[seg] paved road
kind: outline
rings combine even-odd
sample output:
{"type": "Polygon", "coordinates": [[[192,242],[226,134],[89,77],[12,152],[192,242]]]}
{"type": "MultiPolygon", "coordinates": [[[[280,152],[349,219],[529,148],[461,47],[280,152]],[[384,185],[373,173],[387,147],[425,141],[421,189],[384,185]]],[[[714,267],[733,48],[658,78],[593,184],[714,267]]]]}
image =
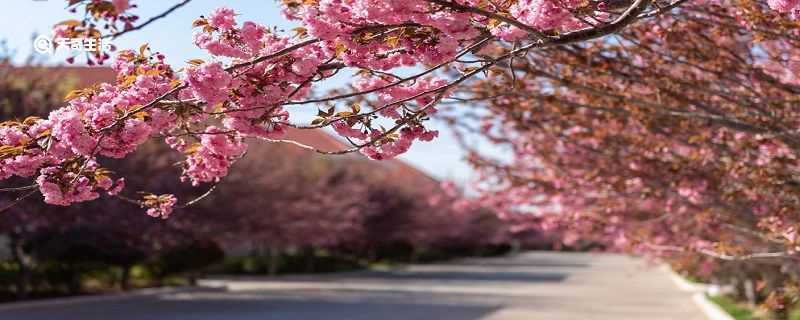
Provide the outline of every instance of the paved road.
{"type": "Polygon", "coordinates": [[[57,304],[20,306],[0,306],[0,320],[131,320],[135,319],[164,320],[346,319],[415,320],[427,319],[442,320],[502,320],[533,319],[553,320],[572,319],[666,319],[699,320],[704,318],[687,293],[679,290],[662,268],[648,266],[643,261],[615,255],[533,252],[505,258],[469,259],[454,263],[431,265],[416,265],[389,272],[364,272],[308,277],[289,277],[268,281],[243,279],[227,282],[227,289],[206,289],[123,297],[104,298],[100,301],[75,301],[57,304]]]}

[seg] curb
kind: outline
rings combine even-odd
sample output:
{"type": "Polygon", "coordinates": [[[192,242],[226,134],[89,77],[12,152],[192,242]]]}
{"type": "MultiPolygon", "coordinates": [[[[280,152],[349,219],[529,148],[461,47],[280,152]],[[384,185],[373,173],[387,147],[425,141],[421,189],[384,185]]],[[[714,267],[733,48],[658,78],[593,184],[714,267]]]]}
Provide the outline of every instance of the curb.
{"type": "Polygon", "coordinates": [[[166,287],[164,288],[150,288],[134,290],[129,292],[107,294],[103,294],[46,299],[30,301],[9,302],[0,304],[0,311],[15,310],[15,309],[32,308],[86,303],[121,300],[134,297],[176,293],[190,291],[195,288],[183,287],[166,287]]]}
{"type": "Polygon", "coordinates": [[[680,289],[684,291],[695,292],[707,292],[712,289],[713,285],[700,283],[694,283],[690,282],[670,268],[668,265],[664,265],[664,269],[668,272],[671,279],[680,289]]]}
{"type": "Polygon", "coordinates": [[[688,281],[682,276],[678,274],[667,265],[664,265],[664,268],[668,273],[671,279],[682,291],[693,292],[692,297],[693,301],[706,316],[710,320],[736,320],[715,303],[708,299],[708,294],[713,291],[719,291],[718,287],[714,285],[708,284],[692,283],[688,281]]]}
{"type": "Polygon", "coordinates": [[[718,305],[708,299],[708,296],[704,293],[695,293],[692,298],[692,299],[700,308],[706,315],[710,320],[736,320],[731,316],[718,305]]]}

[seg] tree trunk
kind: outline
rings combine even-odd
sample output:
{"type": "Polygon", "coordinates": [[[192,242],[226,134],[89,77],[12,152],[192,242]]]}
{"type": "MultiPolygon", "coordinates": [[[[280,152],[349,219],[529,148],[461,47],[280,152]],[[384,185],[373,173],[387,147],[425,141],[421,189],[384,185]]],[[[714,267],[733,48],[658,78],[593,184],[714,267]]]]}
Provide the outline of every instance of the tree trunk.
{"type": "Polygon", "coordinates": [[[423,251],[416,246],[412,246],[412,249],[409,256],[409,263],[413,264],[417,263],[421,252],[423,251]]]}
{"type": "Polygon", "coordinates": [[[163,287],[164,283],[164,280],[166,276],[165,272],[164,272],[158,268],[155,268],[153,274],[153,281],[152,286],[157,287],[163,287]]]}
{"type": "Polygon", "coordinates": [[[130,290],[130,284],[131,270],[132,266],[122,266],[122,272],[120,276],[119,283],[120,281],[120,288],[122,291],[126,291],[130,290]]]}
{"type": "Polygon", "coordinates": [[[378,255],[377,248],[375,247],[371,247],[368,249],[367,258],[369,262],[376,262],[378,259],[378,255]]]}
{"type": "Polygon", "coordinates": [[[514,240],[511,241],[511,246],[510,255],[518,255],[521,250],[521,245],[519,240],[514,239],[514,240]]]}
{"type": "MultiPolygon", "coordinates": [[[[759,270],[762,278],[765,284],[764,291],[767,292],[774,292],[784,284],[781,283],[782,279],[779,275],[779,270],[768,268],[764,268],[759,270]]],[[[778,320],[789,320],[791,306],[787,303],[784,307],[776,310],[773,310],[772,314],[772,318],[778,320]]]]}
{"type": "Polygon", "coordinates": [[[308,273],[314,273],[315,271],[315,260],[316,260],[314,247],[310,246],[304,249],[305,253],[305,271],[308,273]]]}
{"type": "Polygon", "coordinates": [[[19,267],[20,273],[18,278],[17,276],[16,287],[16,294],[19,299],[24,299],[28,297],[30,291],[32,276],[30,256],[29,258],[23,250],[21,241],[18,236],[11,234],[10,237],[9,245],[13,260],[16,262],[19,267]]]}
{"type": "Polygon", "coordinates": [[[156,287],[163,287],[164,285],[164,276],[160,275],[156,275],[153,280],[153,286],[156,287]]]}
{"type": "Polygon", "coordinates": [[[744,291],[745,297],[749,305],[752,307],[757,305],[757,297],[755,289],[754,281],[749,278],[747,278],[743,280],[744,291]]]}
{"type": "Polygon", "coordinates": [[[269,265],[268,272],[269,276],[276,276],[279,269],[280,261],[280,251],[278,247],[274,245],[270,245],[269,250],[269,265]]]}
{"type": "Polygon", "coordinates": [[[72,263],[68,263],[67,266],[68,270],[69,278],[67,286],[68,292],[71,295],[78,295],[81,291],[82,287],[81,280],[81,275],[76,266],[72,263]]]}
{"type": "Polygon", "coordinates": [[[484,251],[483,245],[477,245],[474,250],[473,255],[473,256],[478,257],[479,257],[483,255],[484,251]]]}

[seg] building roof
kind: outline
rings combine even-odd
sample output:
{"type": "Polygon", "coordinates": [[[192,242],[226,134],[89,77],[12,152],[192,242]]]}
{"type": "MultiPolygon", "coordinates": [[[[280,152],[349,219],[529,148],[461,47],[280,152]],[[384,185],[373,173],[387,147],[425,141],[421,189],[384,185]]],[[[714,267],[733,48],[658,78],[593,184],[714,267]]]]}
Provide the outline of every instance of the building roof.
{"type": "Polygon", "coordinates": [[[97,67],[59,66],[55,67],[33,66],[14,67],[11,72],[11,76],[28,77],[34,74],[38,74],[46,76],[51,79],[60,78],[68,79],[75,82],[73,85],[77,88],[87,87],[97,83],[114,81],[116,76],[115,72],[111,68],[103,67],[97,67]]]}

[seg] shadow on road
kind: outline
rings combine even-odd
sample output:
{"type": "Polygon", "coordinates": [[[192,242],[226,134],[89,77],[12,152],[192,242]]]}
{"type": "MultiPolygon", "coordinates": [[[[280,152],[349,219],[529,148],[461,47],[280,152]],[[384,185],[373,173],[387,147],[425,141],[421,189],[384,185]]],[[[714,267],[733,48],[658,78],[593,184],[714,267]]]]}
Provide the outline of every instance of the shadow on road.
{"type": "Polygon", "coordinates": [[[518,272],[514,271],[496,272],[477,272],[455,271],[388,271],[386,272],[367,272],[359,273],[357,278],[364,279],[407,280],[430,280],[453,281],[489,281],[526,282],[560,282],[565,280],[568,274],[553,272],[518,272]]]}
{"type": "Polygon", "coordinates": [[[588,263],[576,263],[556,261],[541,260],[533,261],[514,261],[492,260],[483,261],[475,260],[466,260],[453,263],[453,265],[472,266],[501,267],[541,267],[564,268],[585,268],[590,267],[588,263]]]}
{"type": "Polygon", "coordinates": [[[99,303],[89,303],[31,308],[3,312],[2,319],[34,320],[131,320],[136,319],[159,320],[217,320],[221,319],[254,320],[345,319],[372,319],[395,320],[420,319],[455,320],[478,320],[498,309],[502,305],[472,304],[457,303],[427,298],[421,301],[408,294],[377,295],[373,294],[337,292],[324,296],[300,292],[275,294],[254,292],[243,292],[237,293],[208,291],[124,299],[99,303]]]}

